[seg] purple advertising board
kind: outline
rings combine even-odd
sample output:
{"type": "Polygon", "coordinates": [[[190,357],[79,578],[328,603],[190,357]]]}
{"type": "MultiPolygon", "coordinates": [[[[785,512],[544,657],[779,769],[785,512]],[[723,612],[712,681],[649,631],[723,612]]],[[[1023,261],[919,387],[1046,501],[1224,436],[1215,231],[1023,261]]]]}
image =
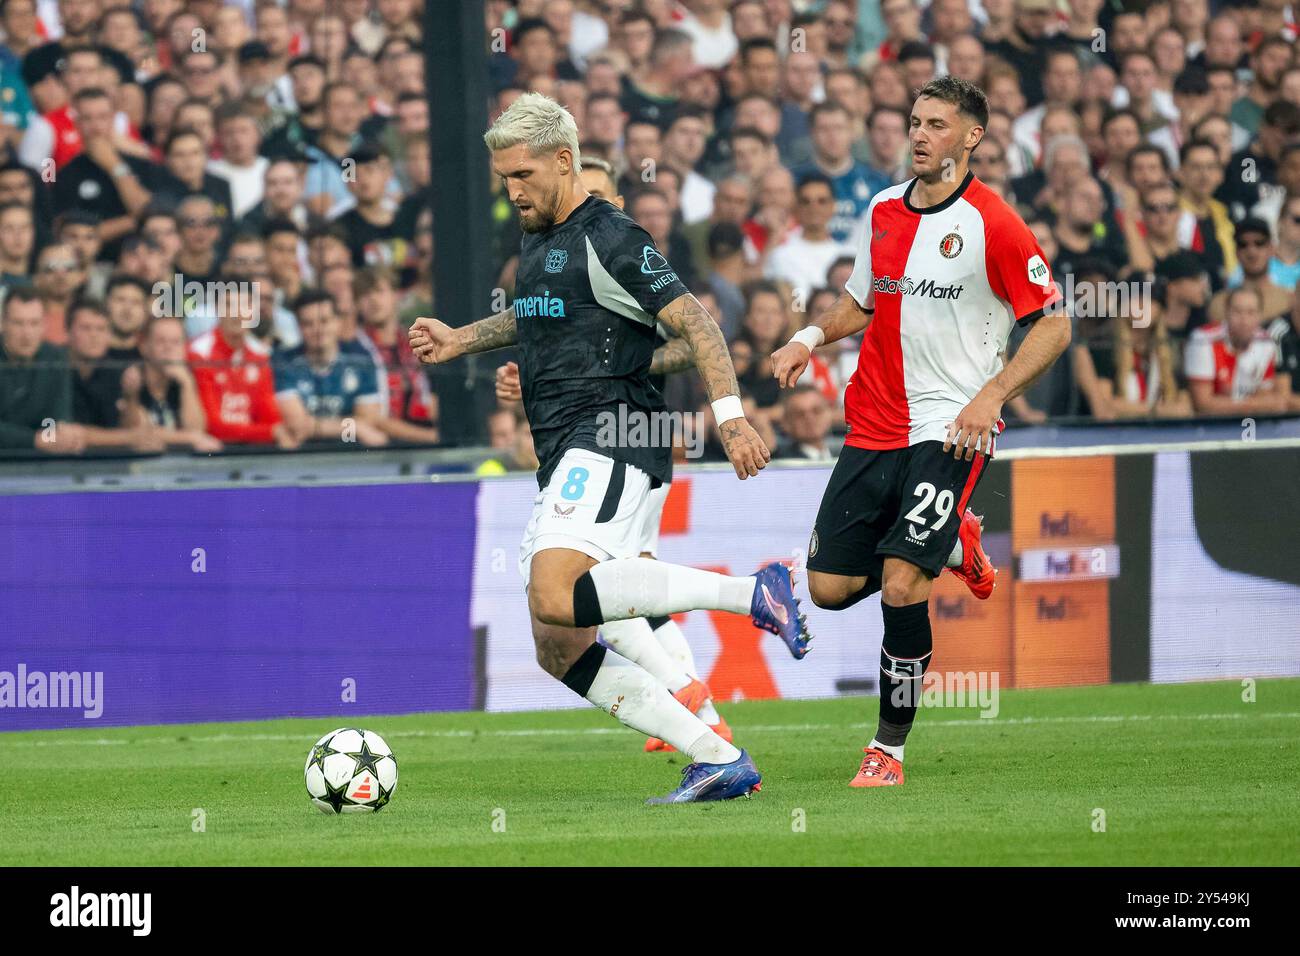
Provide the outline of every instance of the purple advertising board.
{"type": "Polygon", "coordinates": [[[462,710],[476,706],[476,653],[469,612],[475,537],[476,482],[456,483],[61,494],[0,497],[0,730],[10,730],[462,710]]]}

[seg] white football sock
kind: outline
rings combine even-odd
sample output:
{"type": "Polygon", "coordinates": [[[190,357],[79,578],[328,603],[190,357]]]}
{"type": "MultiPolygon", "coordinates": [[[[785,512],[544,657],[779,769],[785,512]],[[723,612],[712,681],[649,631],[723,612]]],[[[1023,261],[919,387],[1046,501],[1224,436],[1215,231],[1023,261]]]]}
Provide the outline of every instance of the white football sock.
{"type": "Polygon", "coordinates": [[[894,757],[902,763],[904,750],[904,745],[893,746],[881,744],[878,740],[873,738],[869,746],[880,750],[894,757]]]}
{"type": "MultiPolygon", "coordinates": [[[[698,679],[699,673],[689,644],[677,622],[668,617],[665,623],[654,629],[653,635],[678,668],[690,676],[698,679]]],[[[706,724],[715,725],[721,721],[712,700],[708,700],[696,713],[706,724]]]]}
{"type": "Polygon", "coordinates": [[[649,622],[642,618],[632,618],[625,620],[608,622],[599,626],[599,632],[605,642],[621,656],[637,664],[659,680],[672,692],[678,691],[689,684],[692,679],[656,638],[649,622]]]}
{"type": "Polygon", "coordinates": [[[648,736],[659,737],[695,761],[709,763],[728,763],[740,758],[739,750],[724,741],[697,717],[685,709],[671,694],[664,685],[645,670],[611,650],[607,650],[597,673],[585,696],[587,700],[628,726],[648,736]]]}
{"type": "Polygon", "coordinates": [[[951,568],[960,567],[963,559],[964,553],[961,541],[959,538],[946,562],[946,567],[951,568]]]}
{"type": "Polygon", "coordinates": [[[594,565],[588,572],[595,588],[603,620],[608,621],[639,617],[663,616],[696,609],[716,609],[741,614],[749,614],[756,579],[752,576],[736,577],[640,557],[607,560],[594,565]]]}

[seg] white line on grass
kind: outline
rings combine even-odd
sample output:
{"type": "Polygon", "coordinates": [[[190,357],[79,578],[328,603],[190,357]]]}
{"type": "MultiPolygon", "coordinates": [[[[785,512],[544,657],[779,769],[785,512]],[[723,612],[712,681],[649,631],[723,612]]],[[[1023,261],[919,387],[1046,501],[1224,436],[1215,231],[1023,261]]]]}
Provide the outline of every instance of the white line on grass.
{"type": "MultiPolygon", "coordinates": [[[[983,726],[1002,727],[1015,725],[1113,723],[1173,720],[1300,719],[1300,712],[1236,712],[1212,714],[1103,715],[1009,718],[978,718],[923,721],[922,728],[983,726]]],[[[178,737],[156,736],[127,739],[108,738],[39,740],[7,740],[0,736],[0,747],[92,746],[112,746],[132,744],[189,742],[210,743],[257,741],[279,742],[308,740],[312,734],[227,733],[178,737]]],[[[627,733],[623,727],[609,727],[564,729],[552,728],[532,728],[497,730],[410,730],[386,732],[384,738],[554,737],[621,734],[627,733]]],[[[875,723],[805,724],[737,726],[745,733],[787,733],[811,731],[828,731],[875,728],[875,723]]]]}

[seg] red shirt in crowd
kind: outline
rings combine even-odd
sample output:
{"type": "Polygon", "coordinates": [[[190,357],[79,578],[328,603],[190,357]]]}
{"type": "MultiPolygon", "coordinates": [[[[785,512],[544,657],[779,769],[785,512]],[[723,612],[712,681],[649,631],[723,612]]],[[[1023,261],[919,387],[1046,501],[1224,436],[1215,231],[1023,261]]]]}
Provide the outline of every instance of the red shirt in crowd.
{"type": "Polygon", "coordinates": [[[200,398],[207,416],[209,434],[227,443],[268,444],[274,442],[274,429],[281,419],[275,396],[269,348],[252,336],[245,336],[242,346],[237,349],[228,344],[219,327],[194,339],[190,346],[189,361],[193,369],[200,398]]]}

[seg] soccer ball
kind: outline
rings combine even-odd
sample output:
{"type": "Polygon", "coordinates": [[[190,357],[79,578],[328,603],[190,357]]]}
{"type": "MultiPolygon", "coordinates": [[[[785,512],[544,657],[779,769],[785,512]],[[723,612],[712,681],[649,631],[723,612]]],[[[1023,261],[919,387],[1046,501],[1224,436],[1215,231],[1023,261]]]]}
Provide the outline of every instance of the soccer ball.
{"type": "Polygon", "coordinates": [[[397,785],[398,771],[395,757],[383,738],[373,731],[341,727],[325,735],[311,748],[304,770],[307,790],[313,804],[324,813],[344,813],[377,812],[389,803],[397,785]]]}

